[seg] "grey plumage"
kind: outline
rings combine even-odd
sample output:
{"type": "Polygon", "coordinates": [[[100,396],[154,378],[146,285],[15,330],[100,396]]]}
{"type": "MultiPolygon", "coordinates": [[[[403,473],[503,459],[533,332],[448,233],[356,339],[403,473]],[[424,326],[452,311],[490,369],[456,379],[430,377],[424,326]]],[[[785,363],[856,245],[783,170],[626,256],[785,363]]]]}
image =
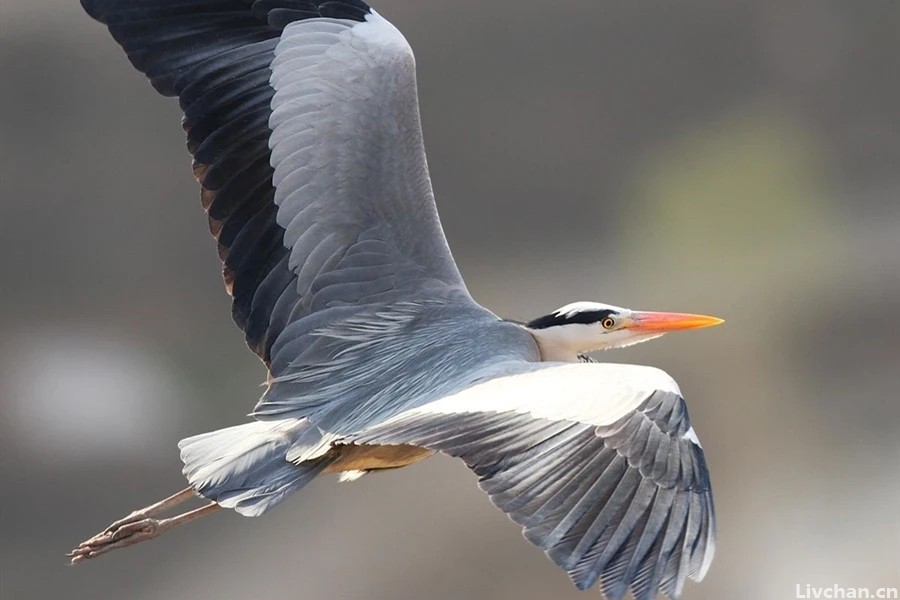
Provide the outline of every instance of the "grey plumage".
{"type": "Polygon", "coordinates": [[[675,598],[687,577],[702,578],[714,551],[714,516],[707,468],[699,445],[684,435],[691,428],[682,397],[672,393],[655,392],[627,415],[606,426],[545,419],[505,412],[483,412],[441,415],[417,413],[372,428],[354,438],[359,443],[416,444],[462,458],[479,477],[479,486],[489,494],[494,504],[522,526],[526,538],[546,551],[552,560],[568,571],[575,585],[584,590],[601,578],[604,591],[610,599],[621,599],[630,587],[636,600],[655,598],[657,588],[675,598]]]}
{"type": "Polygon", "coordinates": [[[284,245],[291,249],[288,267],[296,273],[300,302],[293,310],[291,321],[337,304],[359,306],[395,300],[423,300],[430,297],[471,301],[444,238],[435,207],[425,157],[418,108],[413,55],[398,32],[383,19],[360,24],[352,21],[315,19],[291,23],[284,29],[271,64],[272,110],[269,141],[278,224],[284,229],[284,245]],[[343,168],[321,168],[325,165],[347,165],[343,168]]]}
{"type": "Polygon", "coordinates": [[[506,373],[496,368],[495,363],[515,359],[526,362],[540,360],[537,348],[528,333],[516,325],[503,321],[480,307],[444,302],[400,302],[357,309],[343,319],[333,318],[327,326],[309,331],[288,330],[294,339],[284,351],[295,357],[272,382],[252,414],[258,418],[309,417],[324,428],[337,433],[348,434],[392,416],[398,412],[449,394],[494,374],[506,373]],[[375,389],[370,384],[374,379],[381,382],[375,389]]]}
{"type": "Polygon", "coordinates": [[[271,422],[257,421],[190,437],[179,442],[185,477],[199,493],[226,508],[231,508],[246,516],[258,516],[279,503],[288,495],[300,489],[322,472],[332,460],[321,456],[296,465],[284,459],[292,445],[305,438],[309,442],[322,437],[319,431],[304,421],[285,421],[271,422]]]}
{"type": "MultiPolygon", "coordinates": [[[[218,246],[235,319],[270,371],[267,389],[245,424],[187,438],[179,444],[185,475],[197,493],[249,517],[262,514],[339,462],[342,452],[354,447],[410,445],[459,457],[478,475],[480,486],[582,590],[599,582],[608,598],[619,600],[630,589],[636,600],[652,599],[660,592],[677,598],[687,577],[703,578],[713,554],[715,527],[708,471],[678,387],[665,373],[649,368],[598,364],[578,355],[583,364],[547,363],[528,328],[501,319],[472,300],[453,260],[440,225],[429,178],[419,117],[413,53],[399,31],[359,0],[81,0],[91,15],[107,24],[132,61],[162,94],[179,96],[201,196],[218,246]]],[[[585,315],[542,321],[542,327],[592,319],[585,315]]],[[[368,469],[352,466],[354,477],[368,469]]]]}

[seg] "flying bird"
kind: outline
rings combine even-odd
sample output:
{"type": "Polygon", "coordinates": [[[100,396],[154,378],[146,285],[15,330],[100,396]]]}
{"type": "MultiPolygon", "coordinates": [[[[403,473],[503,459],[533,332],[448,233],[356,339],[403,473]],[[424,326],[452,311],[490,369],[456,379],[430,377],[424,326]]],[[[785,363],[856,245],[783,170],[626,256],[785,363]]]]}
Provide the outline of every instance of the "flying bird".
{"type": "Polygon", "coordinates": [[[105,25],[133,63],[162,95],[178,97],[201,200],[218,247],[234,319],[268,369],[267,388],[246,423],[184,439],[179,444],[188,488],[123,518],[71,551],[73,564],[146,540],[225,507],[247,516],[260,516],[320,475],[334,473],[344,481],[412,464],[438,452],[463,459],[492,501],[583,590],[599,582],[605,597],[616,600],[631,592],[636,600],[680,596],[687,577],[702,580],[714,555],[715,520],[708,468],[677,383],[665,373],[652,367],[595,363],[586,353],[632,345],[675,331],[717,325],[721,319],[699,315],[639,311],[597,302],[575,302],[524,324],[500,318],[472,300],[449,249],[438,217],[423,146],[413,54],[402,33],[361,0],[81,0],[88,14],[105,25]],[[198,496],[207,505],[169,518],[162,514],[198,496]]]}

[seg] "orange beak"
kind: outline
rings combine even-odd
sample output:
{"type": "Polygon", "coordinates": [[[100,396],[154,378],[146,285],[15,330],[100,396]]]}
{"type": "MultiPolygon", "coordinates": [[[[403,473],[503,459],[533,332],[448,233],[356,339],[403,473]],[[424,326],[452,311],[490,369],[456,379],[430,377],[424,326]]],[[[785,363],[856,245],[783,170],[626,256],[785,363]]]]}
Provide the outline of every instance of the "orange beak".
{"type": "Polygon", "coordinates": [[[632,322],[625,327],[630,330],[645,333],[661,333],[682,330],[704,328],[719,325],[725,321],[716,317],[701,315],[681,313],[651,312],[634,312],[631,316],[632,322]]]}

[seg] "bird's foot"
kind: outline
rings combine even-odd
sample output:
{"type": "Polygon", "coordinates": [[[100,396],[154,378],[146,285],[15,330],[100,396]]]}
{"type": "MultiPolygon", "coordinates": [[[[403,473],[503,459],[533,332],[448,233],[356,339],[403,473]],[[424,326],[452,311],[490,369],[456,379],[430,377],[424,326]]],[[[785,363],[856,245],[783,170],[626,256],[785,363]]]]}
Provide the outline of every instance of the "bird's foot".
{"type": "Polygon", "coordinates": [[[117,549],[126,547],[155,538],[172,529],[212,513],[221,508],[217,503],[211,502],[199,508],[168,518],[155,518],[197,495],[190,487],[159,502],[133,512],[126,517],[113,523],[101,532],[81,543],[69,553],[70,564],[75,565],[117,549]]]}
{"type": "Polygon", "coordinates": [[[149,517],[141,511],[135,511],[130,515],[113,523],[103,531],[81,543],[69,554],[70,564],[74,565],[117,549],[132,545],[158,537],[167,529],[166,525],[167,519],[159,520],[149,517]]]}

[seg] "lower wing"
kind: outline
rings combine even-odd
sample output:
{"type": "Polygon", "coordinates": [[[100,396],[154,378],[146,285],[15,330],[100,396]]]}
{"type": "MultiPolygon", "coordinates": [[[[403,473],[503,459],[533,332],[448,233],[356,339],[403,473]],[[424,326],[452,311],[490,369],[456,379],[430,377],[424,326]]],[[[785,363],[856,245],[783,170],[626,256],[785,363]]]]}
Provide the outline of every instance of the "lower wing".
{"type": "Polygon", "coordinates": [[[689,422],[686,406],[676,383],[662,371],[648,367],[608,364],[564,364],[536,364],[529,372],[497,378],[442,399],[410,409],[355,436],[356,444],[411,444],[461,458],[479,477],[479,483],[494,504],[524,528],[524,535],[566,571],[581,590],[601,581],[603,592],[612,600],[622,599],[630,588],[635,600],[651,600],[661,593],[678,598],[687,577],[700,581],[704,576],[714,555],[715,521],[709,475],[701,446],[689,422]]]}

